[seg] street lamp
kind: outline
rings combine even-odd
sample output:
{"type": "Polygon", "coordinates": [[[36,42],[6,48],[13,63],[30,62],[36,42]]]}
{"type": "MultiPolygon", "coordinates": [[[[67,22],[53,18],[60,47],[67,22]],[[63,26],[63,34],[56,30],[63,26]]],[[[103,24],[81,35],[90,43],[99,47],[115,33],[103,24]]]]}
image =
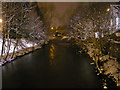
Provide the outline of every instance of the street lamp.
{"type": "Polygon", "coordinates": [[[0,23],[2,23],[2,19],[0,19],[0,23]]]}
{"type": "Polygon", "coordinates": [[[55,29],[53,28],[55,27],[51,27],[51,30],[55,29]]]}
{"type": "Polygon", "coordinates": [[[108,8],[107,11],[108,13],[110,10],[110,8],[108,8]]]}

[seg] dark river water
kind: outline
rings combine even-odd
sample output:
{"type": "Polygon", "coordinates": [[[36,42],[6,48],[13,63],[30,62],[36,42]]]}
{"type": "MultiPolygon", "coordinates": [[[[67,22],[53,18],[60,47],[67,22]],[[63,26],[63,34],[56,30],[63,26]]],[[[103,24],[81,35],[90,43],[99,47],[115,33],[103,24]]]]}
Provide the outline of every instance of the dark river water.
{"type": "Polygon", "coordinates": [[[51,41],[48,45],[42,46],[44,47],[40,49],[35,51],[35,52],[28,54],[22,57],[17,58],[16,60],[11,63],[9,63],[2,67],[2,72],[3,76],[2,84],[3,88],[102,88],[102,83],[100,79],[96,74],[94,67],[89,64],[92,62],[92,61],[87,54],[80,54],[76,53],[77,49],[77,48],[70,44],[63,41],[57,40],[53,40],[55,41],[51,41]]]}

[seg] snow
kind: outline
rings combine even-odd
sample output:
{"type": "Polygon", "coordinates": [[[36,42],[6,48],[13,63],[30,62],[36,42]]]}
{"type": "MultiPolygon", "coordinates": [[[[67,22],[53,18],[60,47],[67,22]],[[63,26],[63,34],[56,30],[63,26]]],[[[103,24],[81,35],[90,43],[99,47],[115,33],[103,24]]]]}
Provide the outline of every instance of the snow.
{"type": "Polygon", "coordinates": [[[99,32],[95,32],[95,38],[99,38],[99,32]]]}
{"type": "MultiPolygon", "coordinates": [[[[30,48],[33,47],[37,48],[39,47],[38,45],[44,44],[50,38],[47,35],[47,31],[46,29],[48,28],[45,24],[42,19],[42,16],[37,14],[36,9],[36,4],[30,3],[32,4],[24,3],[10,3],[12,4],[5,3],[4,9],[2,13],[4,13],[3,17],[6,18],[7,16],[8,20],[7,18],[4,22],[3,28],[5,28],[5,31],[9,31],[5,34],[7,37],[5,37],[4,51],[2,53],[3,56],[2,59],[6,58],[5,57],[5,55],[9,53],[7,60],[2,60],[0,60],[2,62],[7,61],[11,61],[10,58],[12,58],[18,55],[18,54],[22,55],[24,54],[20,54],[23,53],[25,51],[26,53],[30,51],[30,50],[27,51],[27,49],[32,49],[30,48]],[[13,33],[15,33],[21,36],[22,35],[24,37],[25,35],[25,38],[23,38],[20,37],[22,39],[16,38],[20,40],[11,39],[7,39],[12,35],[10,34],[15,35],[10,32],[16,31],[13,33]],[[17,52],[17,55],[11,55],[14,54],[13,51],[17,52]],[[30,36],[26,40],[26,35],[30,36]],[[15,5],[15,7],[13,8],[10,7],[13,6],[15,5]],[[6,28],[6,25],[8,25],[8,28],[6,28]]],[[[0,54],[1,56],[2,47],[2,33],[0,30],[0,54]]],[[[1,59],[1,57],[0,58],[1,59]]]]}
{"type": "MultiPolygon", "coordinates": [[[[16,47],[15,51],[19,51],[19,50],[22,50],[26,48],[33,47],[33,46],[37,46],[37,44],[28,40],[24,39],[23,38],[19,40],[18,46],[16,47]],[[19,44],[22,43],[22,46],[19,44]],[[24,46],[22,47],[22,46],[24,46]],[[25,47],[23,48],[23,47],[25,47]]],[[[16,41],[13,39],[11,40],[10,50],[9,53],[13,53],[14,47],[15,47],[16,41]]],[[[5,49],[5,53],[3,53],[4,56],[7,53],[7,48],[9,47],[7,45],[8,43],[6,39],[4,50],[5,49]]],[[[3,42],[2,38],[0,38],[0,55],[2,50],[2,42],[3,42]]],[[[11,59],[7,61],[11,61],[11,59]]],[[[1,62],[3,62],[1,61],[1,62]]]]}
{"type": "Polygon", "coordinates": [[[2,39],[0,37],[0,52],[1,54],[2,46],[2,39]]]}
{"type": "MultiPolygon", "coordinates": [[[[32,42],[23,38],[21,39],[20,39],[16,48],[15,51],[15,52],[19,51],[18,52],[21,50],[23,50],[27,48],[32,47],[38,46],[38,44],[34,42],[32,42]]],[[[16,43],[16,40],[12,39],[11,38],[11,43],[10,47],[9,54],[12,53],[13,53],[16,43]]],[[[5,60],[1,60],[0,62],[0,66],[1,66],[7,62],[10,62],[14,60],[14,58],[11,59],[9,58],[5,60]]],[[[9,40],[6,40],[4,48],[5,50],[3,54],[4,55],[6,55],[8,48],[7,44],[9,43],[7,41],[9,40]]],[[[3,41],[0,37],[0,54],[1,56],[2,47],[2,43],[3,41]]],[[[45,40],[40,40],[40,44],[44,44],[45,42],[45,40]]]]}
{"type": "MultiPolygon", "coordinates": [[[[37,44],[24,39],[20,39],[21,43],[22,41],[23,46],[27,47],[25,48],[36,46],[37,44]]],[[[16,41],[14,40],[13,39],[11,44],[9,53],[12,53],[13,52],[16,41]]],[[[0,54],[2,50],[2,39],[0,37],[0,54]]],[[[18,45],[15,51],[23,50],[22,49],[22,47],[18,45]]],[[[7,52],[7,43],[9,42],[6,42],[5,45],[5,52],[7,52]]],[[[7,53],[2,54],[5,55],[7,53]]]]}
{"type": "MultiPolygon", "coordinates": [[[[17,48],[16,46],[15,52],[26,49],[26,48],[38,46],[38,44],[30,41],[23,38],[19,40],[18,43],[17,48]]],[[[11,39],[11,43],[10,47],[9,54],[12,53],[13,53],[16,43],[17,43],[16,40],[12,39],[11,39]]],[[[10,59],[9,57],[7,60],[2,60],[0,61],[0,65],[1,67],[4,63],[13,61],[14,59],[15,58],[10,59]]],[[[5,50],[3,54],[3,55],[7,55],[6,54],[8,50],[8,45],[7,47],[8,41],[6,40],[4,48],[5,50]]],[[[0,54],[1,56],[2,47],[2,43],[3,41],[1,37],[0,40],[0,54]]],[[[39,41],[42,43],[40,44],[44,44],[45,41],[43,40],[39,41]]]]}

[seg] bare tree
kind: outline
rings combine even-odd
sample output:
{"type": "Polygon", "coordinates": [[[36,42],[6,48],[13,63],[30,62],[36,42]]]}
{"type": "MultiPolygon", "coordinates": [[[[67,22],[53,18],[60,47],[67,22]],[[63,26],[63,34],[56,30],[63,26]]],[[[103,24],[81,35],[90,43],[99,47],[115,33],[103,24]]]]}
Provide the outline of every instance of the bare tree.
{"type": "MultiPolygon", "coordinates": [[[[45,24],[42,18],[43,18],[40,13],[38,13],[37,7],[37,3],[21,2],[22,3],[14,2],[3,2],[2,5],[2,9],[3,7],[2,14],[4,15],[2,15],[4,19],[3,28],[3,37],[2,35],[3,39],[1,55],[0,60],[4,59],[6,60],[8,58],[14,58],[15,54],[15,52],[18,46],[20,45],[22,47],[27,48],[26,46],[24,47],[24,42],[22,42],[22,38],[24,38],[25,39],[33,42],[34,45],[35,43],[39,45],[41,44],[41,40],[43,40],[45,42],[47,39],[47,31],[45,31],[45,24]],[[11,46],[14,45],[14,49],[13,47],[12,50],[13,48],[11,56],[8,54],[10,54],[11,46]],[[3,57],[4,56],[6,57],[3,57]]],[[[40,10],[39,12],[41,12],[40,10]]]]}

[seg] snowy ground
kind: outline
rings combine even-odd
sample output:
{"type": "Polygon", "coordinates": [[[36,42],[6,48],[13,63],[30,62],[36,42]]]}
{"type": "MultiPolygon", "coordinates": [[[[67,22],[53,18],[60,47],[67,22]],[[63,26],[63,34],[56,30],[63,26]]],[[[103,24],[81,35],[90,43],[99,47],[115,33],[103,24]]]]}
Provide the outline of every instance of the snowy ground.
{"type": "MultiPolygon", "coordinates": [[[[23,39],[20,39],[16,48],[15,51],[15,52],[19,51],[18,52],[21,50],[23,50],[27,48],[38,46],[37,44],[28,40],[21,38],[23,39]]],[[[11,42],[9,54],[13,53],[15,45],[16,45],[16,40],[12,39],[11,42]]],[[[7,55],[6,54],[8,50],[8,43],[6,39],[5,48],[4,46],[5,51],[4,51],[3,55],[7,55]]],[[[8,60],[1,60],[0,63],[0,67],[3,63],[4,64],[5,61],[9,61],[15,59],[13,58],[14,59],[8,58],[8,60]]],[[[3,41],[1,37],[0,40],[0,54],[1,56],[2,47],[2,43],[3,41]]],[[[45,42],[43,41],[45,40],[41,40],[41,43],[45,42]]]]}
{"type": "MultiPolygon", "coordinates": [[[[19,42],[20,42],[15,50],[16,51],[22,50],[22,49],[35,46],[38,44],[34,43],[33,43],[29,41],[24,39],[20,39],[19,42]],[[22,45],[21,46],[21,44],[22,44],[22,45]]],[[[10,50],[9,53],[12,53],[15,45],[16,43],[15,39],[14,41],[13,39],[12,42],[10,46],[10,50]]],[[[5,55],[7,51],[8,46],[7,45],[8,42],[6,42],[5,45],[5,53],[2,55],[5,55]]],[[[2,46],[2,39],[0,37],[0,52],[1,54],[2,46]]]]}
{"type": "Polygon", "coordinates": [[[0,52],[1,54],[2,46],[2,39],[0,37],[0,52]]]}
{"type": "Polygon", "coordinates": [[[119,73],[120,66],[119,68],[120,64],[117,60],[117,58],[107,55],[106,55],[99,53],[100,51],[101,50],[97,49],[93,46],[91,45],[93,44],[87,44],[86,47],[87,47],[89,56],[94,60],[95,63],[97,61],[95,60],[104,61],[105,61],[103,65],[104,66],[98,66],[101,67],[97,69],[101,72],[99,73],[102,73],[106,75],[113,76],[118,87],[119,85],[120,87],[120,71],[119,73]],[[96,55],[97,52],[97,57],[96,55]]]}

